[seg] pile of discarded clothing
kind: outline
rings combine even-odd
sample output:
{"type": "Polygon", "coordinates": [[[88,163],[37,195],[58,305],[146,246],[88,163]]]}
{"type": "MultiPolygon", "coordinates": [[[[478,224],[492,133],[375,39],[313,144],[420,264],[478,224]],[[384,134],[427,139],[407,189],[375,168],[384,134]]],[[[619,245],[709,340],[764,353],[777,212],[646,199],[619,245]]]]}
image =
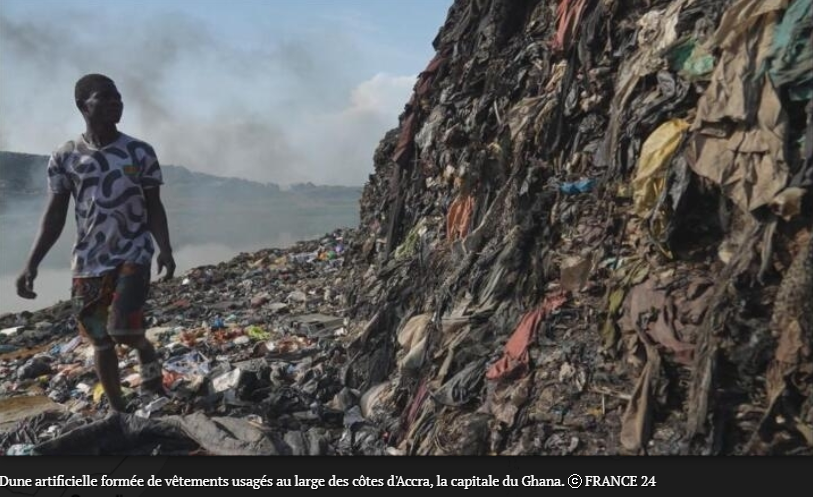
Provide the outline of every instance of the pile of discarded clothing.
{"type": "Polygon", "coordinates": [[[434,43],[436,55],[421,73],[397,128],[387,135],[375,153],[376,173],[362,195],[361,225],[347,269],[349,318],[368,325],[351,345],[350,386],[377,396],[377,421],[393,426],[389,444],[409,454],[813,454],[813,389],[811,359],[813,331],[813,261],[810,190],[813,179],[813,9],[809,0],[539,1],[455,1],[434,43]]]}

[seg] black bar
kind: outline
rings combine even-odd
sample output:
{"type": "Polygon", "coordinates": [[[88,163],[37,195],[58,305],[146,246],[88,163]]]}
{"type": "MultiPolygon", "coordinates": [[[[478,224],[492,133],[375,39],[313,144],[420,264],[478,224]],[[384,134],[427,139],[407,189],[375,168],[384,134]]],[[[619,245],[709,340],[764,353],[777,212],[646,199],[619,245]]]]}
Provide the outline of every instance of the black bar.
{"type": "Polygon", "coordinates": [[[811,467],[811,459],[804,457],[571,457],[561,456],[517,457],[284,457],[36,457],[3,457],[0,462],[0,495],[25,495],[70,497],[164,495],[182,490],[197,492],[213,488],[221,496],[255,495],[259,492],[328,492],[346,490],[371,493],[398,487],[418,491],[444,492],[483,489],[494,491],[508,487],[513,494],[538,495],[540,491],[582,492],[605,491],[609,487],[642,488],[641,492],[672,490],[694,492],[711,491],[710,485],[719,486],[728,492],[773,492],[799,484],[803,489],[811,467]],[[60,476],[82,479],[87,486],[67,486],[56,480],[60,476]],[[122,486],[102,485],[114,479],[123,484],[134,478],[140,481],[122,486]],[[47,486],[37,486],[37,479],[54,479],[38,482],[47,486]],[[204,478],[205,482],[185,481],[204,478]],[[439,486],[441,478],[448,486],[439,486]],[[426,488],[415,484],[431,484],[426,488]],[[289,481],[293,486],[281,486],[289,481]],[[180,485],[171,484],[180,479],[180,485]]]}

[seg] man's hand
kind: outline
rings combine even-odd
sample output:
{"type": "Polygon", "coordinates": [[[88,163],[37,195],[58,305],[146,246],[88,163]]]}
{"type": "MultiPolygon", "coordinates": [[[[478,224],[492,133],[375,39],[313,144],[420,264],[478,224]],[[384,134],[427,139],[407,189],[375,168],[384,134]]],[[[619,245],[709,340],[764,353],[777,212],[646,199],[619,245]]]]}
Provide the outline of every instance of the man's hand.
{"type": "Polygon", "coordinates": [[[18,278],[16,282],[17,294],[21,297],[27,299],[34,299],[38,296],[33,290],[33,284],[37,274],[37,270],[33,268],[25,268],[18,278]]]}
{"type": "Polygon", "coordinates": [[[166,272],[165,276],[160,281],[168,281],[173,278],[176,266],[173,256],[171,252],[160,252],[156,260],[157,264],[157,274],[160,274],[164,268],[166,268],[166,272]]]}

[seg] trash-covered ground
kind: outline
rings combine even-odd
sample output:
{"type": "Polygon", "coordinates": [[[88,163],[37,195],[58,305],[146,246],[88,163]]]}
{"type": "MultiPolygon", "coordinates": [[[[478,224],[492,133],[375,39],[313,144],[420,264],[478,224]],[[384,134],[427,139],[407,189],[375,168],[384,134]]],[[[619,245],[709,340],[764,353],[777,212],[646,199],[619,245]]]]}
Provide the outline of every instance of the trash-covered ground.
{"type": "MultiPolygon", "coordinates": [[[[342,254],[297,266],[295,254],[316,251],[319,241],[281,257],[281,251],[252,254],[153,288],[151,333],[165,359],[165,382],[177,395],[153,411],[87,423],[105,414],[80,344],[73,349],[66,310],[58,307],[28,318],[25,329],[0,344],[39,346],[44,358],[0,362],[3,391],[13,413],[21,395],[45,397],[77,415],[55,414],[39,401],[26,408],[43,413],[19,421],[0,447],[43,454],[78,450],[216,453],[483,454],[813,454],[813,247],[810,187],[813,182],[813,11],[810,0],[484,0],[455,1],[434,43],[436,54],[419,77],[398,127],[385,136],[374,155],[375,172],[364,189],[359,230],[344,233],[342,254]],[[308,333],[281,318],[319,313],[327,326],[308,333]],[[110,433],[104,447],[86,441],[110,433]]],[[[3,328],[19,325],[17,316],[0,321],[3,328]]],[[[125,370],[133,372],[133,356],[124,355],[125,370]]]]}
{"type": "MultiPolygon", "coordinates": [[[[0,348],[0,422],[0,448],[24,451],[39,443],[38,453],[165,453],[211,452],[219,454],[353,454],[355,443],[366,435],[357,392],[343,387],[339,377],[348,360],[343,346],[348,334],[340,295],[336,292],[337,274],[346,254],[345,233],[339,230],[319,240],[300,243],[286,250],[270,249],[242,255],[220,265],[199,267],[167,283],[154,283],[148,303],[148,337],[155,345],[163,361],[164,385],[170,395],[139,406],[134,415],[109,416],[106,399],[93,369],[93,348],[78,336],[67,303],[36,313],[9,314],[0,318],[0,348]],[[84,429],[65,437],[59,437],[76,426],[84,429]],[[131,441],[143,439],[143,448],[131,441]],[[87,444],[87,439],[106,441],[87,444]]],[[[140,379],[136,351],[119,348],[121,377],[128,399],[135,399],[140,379]]]]}

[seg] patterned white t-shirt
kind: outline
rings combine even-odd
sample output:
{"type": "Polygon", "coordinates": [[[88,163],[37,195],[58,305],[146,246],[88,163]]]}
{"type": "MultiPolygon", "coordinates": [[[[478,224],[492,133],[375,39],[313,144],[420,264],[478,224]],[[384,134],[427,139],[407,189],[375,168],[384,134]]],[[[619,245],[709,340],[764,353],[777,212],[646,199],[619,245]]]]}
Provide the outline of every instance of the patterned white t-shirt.
{"type": "Polygon", "coordinates": [[[72,253],[72,270],[74,277],[93,277],[115,268],[122,263],[150,264],[154,253],[153,239],[148,228],[146,202],[143,191],[163,184],[162,172],[154,150],[148,143],[121,133],[114,142],[98,149],[86,141],[83,136],[65,143],[51,155],[47,168],[49,189],[55,193],[71,193],[74,200],[77,237],[72,253]]]}

